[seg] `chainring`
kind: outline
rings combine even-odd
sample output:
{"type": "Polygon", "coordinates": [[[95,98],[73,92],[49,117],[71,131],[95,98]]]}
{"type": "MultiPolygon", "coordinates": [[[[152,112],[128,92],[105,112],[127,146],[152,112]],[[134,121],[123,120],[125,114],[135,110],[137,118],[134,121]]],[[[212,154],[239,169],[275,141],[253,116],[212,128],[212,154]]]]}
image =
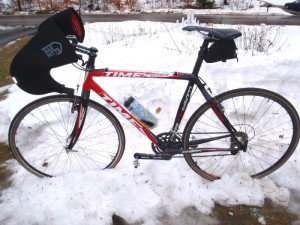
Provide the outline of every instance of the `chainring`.
{"type": "Polygon", "coordinates": [[[153,143],[151,145],[153,152],[157,154],[164,153],[165,150],[169,148],[177,148],[178,150],[178,145],[181,143],[182,139],[182,138],[177,135],[175,135],[175,141],[171,141],[170,139],[172,134],[171,132],[166,132],[157,135],[158,141],[160,147],[155,146],[153,143]]]}

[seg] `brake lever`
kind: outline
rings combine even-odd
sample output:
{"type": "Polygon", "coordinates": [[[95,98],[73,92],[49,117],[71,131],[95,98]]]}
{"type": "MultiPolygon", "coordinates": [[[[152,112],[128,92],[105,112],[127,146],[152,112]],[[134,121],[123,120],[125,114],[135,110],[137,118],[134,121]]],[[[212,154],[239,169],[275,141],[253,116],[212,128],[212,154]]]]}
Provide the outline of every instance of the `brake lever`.
{"type": "Polygon", "coordinates": [[[86,65],[88,63],[84,61],[82,55],[78,54],[77,53],[78,60],[82,61],[81,62],[81,65],[82,67],[86,65]]]}

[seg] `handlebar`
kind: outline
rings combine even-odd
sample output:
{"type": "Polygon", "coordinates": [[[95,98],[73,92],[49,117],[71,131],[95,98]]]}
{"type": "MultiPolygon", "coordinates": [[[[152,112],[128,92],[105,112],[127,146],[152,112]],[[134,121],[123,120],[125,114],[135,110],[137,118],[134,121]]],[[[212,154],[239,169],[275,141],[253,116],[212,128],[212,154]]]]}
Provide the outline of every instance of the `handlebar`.
{"type": "Polygon", "coordinates": [[[94,47],[89,48],[76,44],[72,44],[75,50],[76,51],[90,56],[94,56],[98,55],[96,54],[98,51],[98,49],[94,47]]]}
{"type": "Polygon", "coordinates": [[[78,58],[78,60],[81,60],[82,62],[82,66],[86,65],[86,68],[89,69],[94,69],[95,60],[97,56],[98,49],[94,47],[88,48],[77,44],[73,44],[75,51],[81,53],[85,54],[89,56],[88,60],[85,63],[82,56],[83,55],[77,54],[78,58]]]}
{"type": "Polygon", "coordinates": [[[91,57],[96,57],[97,55],[98,49],[94,47],[89,48],[79,45],[78,46],[78,41],[76,36],[74,35],[67,35],[66,37],[70,42],[73,47],[74,47],[75,51],[85,54],[91,57]]]}

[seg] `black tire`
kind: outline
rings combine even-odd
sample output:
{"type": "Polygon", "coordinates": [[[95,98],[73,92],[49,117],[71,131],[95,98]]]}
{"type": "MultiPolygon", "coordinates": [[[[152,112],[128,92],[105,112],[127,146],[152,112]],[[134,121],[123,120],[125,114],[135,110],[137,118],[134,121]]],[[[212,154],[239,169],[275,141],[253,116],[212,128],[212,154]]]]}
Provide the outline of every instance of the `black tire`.
{"type": "MultiPolygon", "coordinates": [[[[236,154],[230,152],[210,153],[185,154],[185,158],[188,164],[196,173],[209,180],[214,180],[219,179],[225,174],[231,175],[239,172],[248,174],[254,178],[261,178],[273,172],[285,163],[292,154],[296,148],[299,140],[299,117],[294,107],[283,97],[275,93],[266,90],[253,88],[244,88],[226,92],[215,97],[224,109],[224,113],[236,130],[248,134],[248,146],[246,151],[240,151],[236,154]]],[[[183,145],[184,149],[189,149],[189,140],[201,139],[226,134],[227,131],[207,103],[205,103],[191,116],[185,128],[183,135],[183,145]]],[[[230,138],[226,138],[197,146],[199,148],[230,148],[232,143],[230,138]]],[[[190,148],[195,148],[196,146],[190,146],[190,148]]]]}
{"type": "Polygon", "coordinates": [[[108,168],[114,168],[120,160],[123,154],[125,145],[125,139],[124,132],[119,122],[113,114],[101,105],[91,100],[89,102],[85,123],[79,139],[71,152],[66,150],[67,140],[73,128],[77,114],[76,110],[72,112],[71,108],[74,102],[79,101],[80,97],[75,96],[57,95],[39,99],[29,104],[19,111],[11,123],[9,131],[9,143],[13,153],[18,162],[30,172],[40,177],[47,176],[47,177],[58,176],[68,173],[79,173],[89,170],[96,170],[108,168]]]}

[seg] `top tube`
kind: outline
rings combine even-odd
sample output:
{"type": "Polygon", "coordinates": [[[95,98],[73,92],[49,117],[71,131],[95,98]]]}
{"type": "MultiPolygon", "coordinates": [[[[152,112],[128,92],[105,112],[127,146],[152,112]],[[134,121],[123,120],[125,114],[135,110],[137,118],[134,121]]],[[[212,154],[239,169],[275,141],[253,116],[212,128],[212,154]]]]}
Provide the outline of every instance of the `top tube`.
{"type": "Polygon", "coordinates": [[[136,71],[132,71],[114,70],[104,69],[100,69],[98,70],[93,70],[89,72],[89,76],[96,77],[115,77],[134,78],[150,78],[167,79],[190,80],[195,78],[191,75],[193,74],[177,72],[172,73],[166,72],[156,72],[136,71]]]}

